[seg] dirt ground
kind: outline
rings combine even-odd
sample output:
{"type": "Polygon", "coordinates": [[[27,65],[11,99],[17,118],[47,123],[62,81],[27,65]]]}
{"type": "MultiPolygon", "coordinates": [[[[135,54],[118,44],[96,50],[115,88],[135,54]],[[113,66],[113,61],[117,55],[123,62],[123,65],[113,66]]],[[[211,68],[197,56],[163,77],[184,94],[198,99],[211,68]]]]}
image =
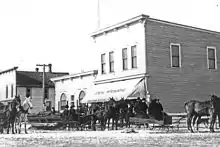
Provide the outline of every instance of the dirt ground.
{"type": "Polygon", "coordinates": [[[136,133],[125,133],[124,130],[110,131],[59,131],[33,130],[29,130],[29,134],[24,134],[22,131],[22,134],[0,134],[0,146],[20,146],[37,147],[41,146],[42,147],[51,146],[55,147],[68,146],[80,147],[84,146],[99,147],[106,146],[104,147],[117,146],[123,147],[128,146],[133,146],[137,147],[144,146],[212,146],[216,146],[220,145],[220,131],[213,133],[208,133],[208,131],[204,131],[200,133],[189,133],[184,131],[180,131],[173,133],[168,133],[161,131],[156,131],[148,130],[140,129],[142,130],[135,129],[136,133]]]}

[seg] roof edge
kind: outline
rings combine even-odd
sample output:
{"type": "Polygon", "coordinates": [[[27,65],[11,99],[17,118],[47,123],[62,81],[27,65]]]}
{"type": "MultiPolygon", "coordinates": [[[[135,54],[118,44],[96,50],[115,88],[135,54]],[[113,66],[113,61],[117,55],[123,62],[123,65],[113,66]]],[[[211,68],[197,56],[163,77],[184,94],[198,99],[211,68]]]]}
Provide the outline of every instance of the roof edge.
{"type": "Polygon", "coordinates": [[[58,81],[62,80],[69,79],[76,77],[84,76],[89,75],[93,75],[98,73],[98,70],[91,70],[89,71],[78,73],[67,75],[57,77],[49,79],[52,81],[58,81]]]}
{"type": "Polygon", "coordinates": [[[93,37],[103,33],[103,32],[110,31],[116,28],[122,27],[123,26],[137,21],[143,19],[148,18],[149,16],[144,14],[140,14],[142,15],[139,15],[135,17],[129,19],[115,24],[113,25],[111,25],[96,31],[90,34],[91,37],[93,37]]]}
{"type": "Polygon", "coordinates": [[[16,66],[14,67],[0,72],[0,75],[14,70],[17,70],[19,68],[16,66]]]}
{"type": "Polygon", "coordinates": [[[163,20],[153,18],[149,18],[150,22],[151,21],[157,22],[170,25],[175,26],[177,26],[183,28],[195,30],[203,32],[210,33],[218,35],[220,35],[220,32],[206,29],[201,28],[188,25],[181,24],[173,22],[171,22],[163,20]]]}

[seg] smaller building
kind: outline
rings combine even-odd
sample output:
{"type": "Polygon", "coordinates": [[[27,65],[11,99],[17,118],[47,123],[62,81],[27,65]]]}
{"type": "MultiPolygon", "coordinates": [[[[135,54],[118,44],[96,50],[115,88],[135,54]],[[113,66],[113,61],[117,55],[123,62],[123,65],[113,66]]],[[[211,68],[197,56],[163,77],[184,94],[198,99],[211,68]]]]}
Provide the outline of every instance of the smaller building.
{"type": "Polygon", "coordinates": [[[95,80],[98,73],[98,71],[96,70],[91,70],[93,71],[88,71],[74,74],[62,76],[60,77],[51,78],[51,81],[53,81],[55,85],[55,110],[61,111],[64,110],[65,106],[68,104],[69,106],[72,105],[76,108],[81,105],[84,98],[87,94],[89,90],[93,85],[93,81],[95,80]]]}
{"type": "Polygon", "coordinates": [[[50,109],[55,106],[55,90],[54,85],[50,78],[59,77],[59,76],[68,75],[68,73],[60,72],[52,72],[51,65],[48,71],[49,72],[45,72],[45,86],[44,99],[43,98],[42,84],[43,82],[43,72],[39,72],[39,71],[36,67],[36,71],[18,71],[18,67],[14,67],[10,69],[0,72],[0,100],[8,100],[13,99],[15,95],[20,95],[21,97],[22,102],[27,94],[32,97],[33,108],[30,113],[37,113],[43,110],[44,110],[44,100],[45,98],[46,100],[47,109],[50,109]]]}

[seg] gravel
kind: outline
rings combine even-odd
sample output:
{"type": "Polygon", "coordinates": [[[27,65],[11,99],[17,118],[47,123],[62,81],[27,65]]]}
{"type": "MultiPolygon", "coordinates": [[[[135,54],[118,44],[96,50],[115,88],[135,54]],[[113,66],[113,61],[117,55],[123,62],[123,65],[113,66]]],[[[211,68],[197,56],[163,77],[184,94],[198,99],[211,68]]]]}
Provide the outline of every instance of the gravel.
{"type": "Polygon", "coordinates": [[[220,143],[220,137],[219,132],[214,133],[210,133],[206,131],[199,133],[190,133],[182,131],[177,132],[173,133],[167,133],[162,131],[142,130],[135,129],[135,131],[131,133],[125,133],[127,132],[122,130],[112,131],[57,131],[35,130],[29,130],[29,134],[13,134],[0,134],[0,146],[22,146],[20,147],[26,146],[37,147],[42,146],[40,147],[52,146],[54,147],[69,146],[79,147],[84,146],[99,147],[106,146],[104,147],[117,146],[123,147],[128,146],[171,146],[214,146],[212,145],[218,146],[220,143]]]}

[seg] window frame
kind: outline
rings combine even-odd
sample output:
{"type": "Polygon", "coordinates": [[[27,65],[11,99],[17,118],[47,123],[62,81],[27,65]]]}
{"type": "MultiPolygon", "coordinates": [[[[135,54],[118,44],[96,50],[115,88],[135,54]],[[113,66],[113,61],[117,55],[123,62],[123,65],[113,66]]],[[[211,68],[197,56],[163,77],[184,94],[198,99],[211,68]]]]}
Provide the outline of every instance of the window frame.
{"type": "Polygon", "coordinates": [[[132,47],[131,45],[131,68],[134,69],[138,67],[137,64],[137,45],[133,45],[132,47]],[[135,48],[135,56],[133,56],[132,51],[133,48],[135,48]],[[137,65],[133,66],[134,64],[133,60],[135,58],[136,64],[137,65]]]}
{"type": "Polygon", "coordinates": [[[124,48],[122,49],[122,68],[124,72],[124,70],[128,70],[128,49],[127,48],[124,48]],[[126,57],[124,53],[126,53],[126,57]],[[125,52],[124,52],[125,51],[125,52]],[[126,63],[126,64],[125,64],[126,63]],[[125,66],[126,65],[126,66],[125,66]]]}
{"type": "Polygon", "coordinates": [[[206,50],[207,56],[207,66],[209,70],[217,70],[217,58],[216,47],[212,46],[207,46],[206,50]],[[215,63],[215,67],[214,68],[210,68],[209,65],[209,59],[210,61],[209,54],[208,53],[209,49],[213,49],[214,51],[215,57],[214,55],[215,59],[214,58],[215,62],[213,63],[215,63]]]}
{"type": "Polygon", "coordinates": [[[109,52],[109,72],[112,73],[114,72],[114,51],[110,51],[112,52],[109,52]],[[111,55],[112,55],[113,56],[111,56],[111,55]],[[112,60],[111,58],[112,57],[112,60]]]}
{"type": "Polygon", "coordinates": [[[106,74],[106,54],[104,53],[102,54],[101,55],[101,74],[106,74]],[[104,57],[103,58],[103,56],[104,56],[104,57]]]}
{"type": "Polygon", "coordinates": [[[182,60],[181,47],[180,43],[170,43],[170,58],[171,68],[181,68],[182,66],[182,60]],[[173,61],[172,47],[173,46],[178,46],[179,48],[179,66],[178,67],[174,66],[173,67],[173,63],[172,59],[173,61]]]}
{"type": "Polygon", "coordinates": [[[11,84],[11,97],[15,96],[14,95],[14,86],[15,85],[11,84]]]}
{"type": "Polygon", "coordinates": [[[6,90],[5,88],[6,92],[5,90],[6,94],[5,92],[6,95],[5,96],[7,100],[8,96],[8,85],[6,85],[6,90]]]}

